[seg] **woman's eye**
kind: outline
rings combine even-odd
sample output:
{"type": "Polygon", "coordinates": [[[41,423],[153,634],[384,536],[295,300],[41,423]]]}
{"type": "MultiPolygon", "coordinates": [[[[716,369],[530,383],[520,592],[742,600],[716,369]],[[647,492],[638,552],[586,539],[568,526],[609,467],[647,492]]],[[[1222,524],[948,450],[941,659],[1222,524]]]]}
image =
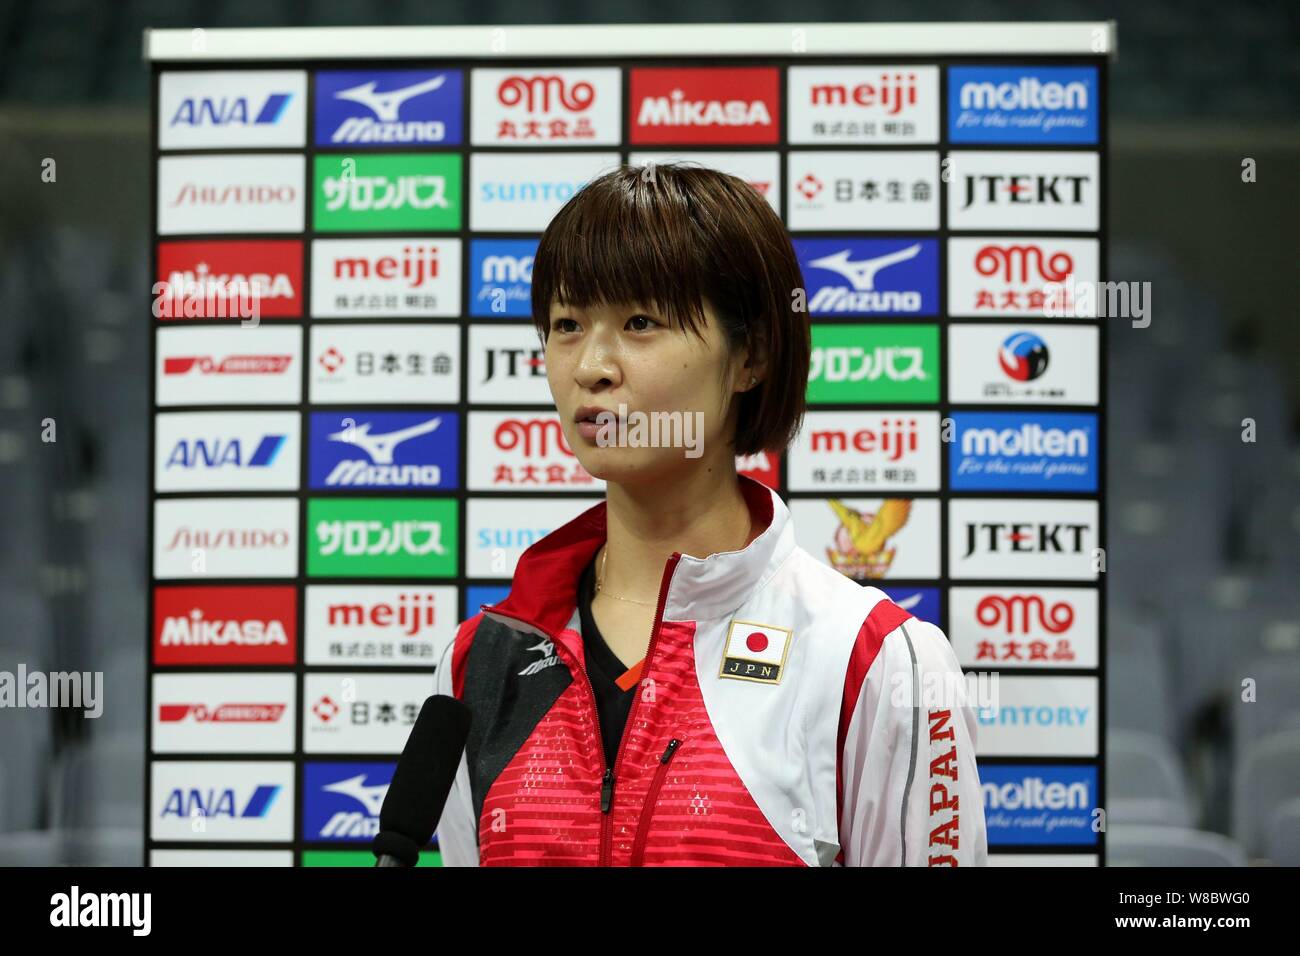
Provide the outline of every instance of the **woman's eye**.
{"type": "Polygon", "coordinates": [[[644,315],[635,315],[628,320],[628,324],[639,323],[644,323],[634,327],[634,331],[646,331],[651,328],[656,324],[652,319],[644,315]]]}
{"type": "Polygon", "coordinates": [[[576,326],[576,322],[574,320],[567,318],[553,320],[552,327],[552,331],[563,332],[573,331],[565,326],[567,322],[576,326]]]}

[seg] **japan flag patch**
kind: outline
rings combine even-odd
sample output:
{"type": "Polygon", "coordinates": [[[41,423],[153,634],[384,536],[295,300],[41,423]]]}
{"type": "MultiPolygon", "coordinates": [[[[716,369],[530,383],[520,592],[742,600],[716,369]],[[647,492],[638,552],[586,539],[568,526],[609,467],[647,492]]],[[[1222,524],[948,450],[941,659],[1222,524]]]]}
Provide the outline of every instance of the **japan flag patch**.
{"type": "Polygon", "coordinates": [[[733,620],[728,631],[719,676],[776,685],[781,681],[793,633],[787,628],[747,621],[733,620]]]}

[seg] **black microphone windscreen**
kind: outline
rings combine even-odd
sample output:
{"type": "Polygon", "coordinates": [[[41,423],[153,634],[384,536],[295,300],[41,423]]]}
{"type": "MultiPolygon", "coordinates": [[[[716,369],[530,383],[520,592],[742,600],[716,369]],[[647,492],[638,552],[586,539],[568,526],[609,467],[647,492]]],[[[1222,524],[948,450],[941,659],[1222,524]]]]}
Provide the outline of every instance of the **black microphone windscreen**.
{"type": "MultiPolygon", "coordinates": [[[[397,764],[380,812],[380,838],[388,831],[413,842],[417,848],[428,844],[440,819],[464,750],[470,726],[470,710],[464,703],[450,696],[432,695],[423,705],[397,764]]],[[[402,857],[390,848],[386,852],[402,857]]]]}

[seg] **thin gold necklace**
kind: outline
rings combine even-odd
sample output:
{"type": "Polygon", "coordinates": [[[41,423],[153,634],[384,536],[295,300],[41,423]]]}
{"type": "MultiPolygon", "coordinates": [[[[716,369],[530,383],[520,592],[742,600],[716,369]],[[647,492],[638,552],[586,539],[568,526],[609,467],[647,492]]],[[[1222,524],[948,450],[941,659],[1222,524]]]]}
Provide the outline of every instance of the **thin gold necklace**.
{"type": "Polygon", "coordinates": [[[607,545],[603,550],[600,568],[597,578],[595,588],[597,592],[614,599],[643,606],[657,606],[651,602],[643,602],[627,598],[612,594],[603,590],[603,582],[608,554],[607,545]]]}

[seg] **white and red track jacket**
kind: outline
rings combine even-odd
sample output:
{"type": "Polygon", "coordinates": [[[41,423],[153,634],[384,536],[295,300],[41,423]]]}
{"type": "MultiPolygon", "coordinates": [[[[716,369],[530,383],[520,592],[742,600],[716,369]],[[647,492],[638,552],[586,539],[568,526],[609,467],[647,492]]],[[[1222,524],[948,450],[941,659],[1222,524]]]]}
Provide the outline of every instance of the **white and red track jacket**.
{"type": "Polygon", "coordinates": [[[901,609],[875,588],[860,586],[796,546],[788,508],[768,487],[742,475],[742,490],[762,533],[743,549],[699,558],[676,553],[666,562],[647,656],[614,767],[606,768],[593,693],[585,669],[576,593],[580,574],[604,541],[606,505],[602,502],[532,545],[520,558],[509,597],[462,623],[437,670],[437,693],[453,695],[469,706],[473,717],[466,750],[437,832],[445,865],[777,865],[810,866],[985,865],[988,852],[976,761],[976,724],[955,655],[941,630],[901,609]],[[949,688],[948,700],[937,700],[927,685],[949,688]]]}

